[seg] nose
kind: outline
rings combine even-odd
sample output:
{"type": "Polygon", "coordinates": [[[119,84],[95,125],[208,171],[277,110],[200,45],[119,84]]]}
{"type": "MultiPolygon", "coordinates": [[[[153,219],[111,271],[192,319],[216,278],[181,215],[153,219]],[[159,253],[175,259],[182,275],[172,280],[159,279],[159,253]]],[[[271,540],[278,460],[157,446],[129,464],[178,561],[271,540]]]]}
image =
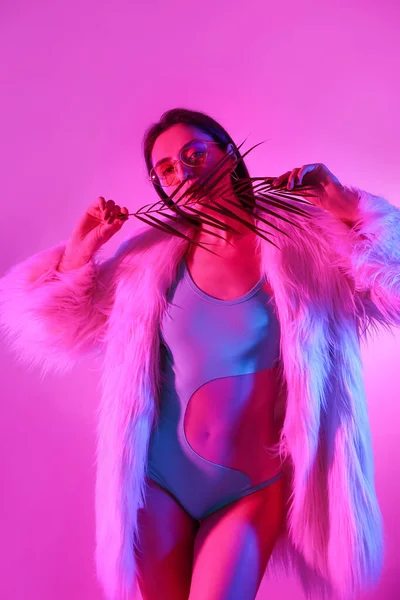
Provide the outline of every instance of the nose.
{"type": "Polygon", "coordinates": [[[185,165],[182,161],[178,161],[175,165],[175,169],[177,177],[180,183],[186,179],[190,179],[192,177],[193,173],[193,172],[189,166],[185,165]]]}

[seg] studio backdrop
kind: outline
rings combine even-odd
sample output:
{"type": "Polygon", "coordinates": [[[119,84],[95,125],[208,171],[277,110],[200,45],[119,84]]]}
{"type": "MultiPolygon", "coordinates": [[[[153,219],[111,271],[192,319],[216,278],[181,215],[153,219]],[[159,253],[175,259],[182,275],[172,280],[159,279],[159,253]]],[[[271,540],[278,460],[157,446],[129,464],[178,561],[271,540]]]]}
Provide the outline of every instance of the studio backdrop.
{"type": "MultiPolygon", "coordinates": [[[[0,277],[13,265],[66,239],[88,205],[100,195],[134,211],[144,204],[159,200],[147,176],[141,143],[145,130],[170,108],[181,107],[207,112],[224,126],[238,145],[246,139],[244,149],[263,141],[246,159],[250,174],[275,176],[309,163],[324,163],[342,182],[384,197],[400,208],[400,83],[399,4],[386,0],[340,2],[233,0],[191,2],[156,0],[148,2],[72,0],[66,2],[3,0],[0,5],[0,162],[1,166],[0,277]]],[[[94,516],[96,415],[99,399],[100,370],[95,358],[80,363],[68,374],[50,373],[42,379],[39,372],[18,362],[2,337],[0,341],[0,514],[2,541],[0,552],[0,597],[9,600],[102,600],[103,593],[96,578],[94,562],[95,522],[94,516]]],[[[379,589],[360,600],[394,600],[400,597],[398,550],[400,542],[399,429],[400,333],[382,331],[361,347],[375,458],[375,482],[385,527],[385,561],[379,589]]],[[[264,579],[258,594],[260,600],[273,598],[304,599],[298,581],[264,579]]],[[[101,250],[106,260],[142,223],[133,217],[101,250]]]]}

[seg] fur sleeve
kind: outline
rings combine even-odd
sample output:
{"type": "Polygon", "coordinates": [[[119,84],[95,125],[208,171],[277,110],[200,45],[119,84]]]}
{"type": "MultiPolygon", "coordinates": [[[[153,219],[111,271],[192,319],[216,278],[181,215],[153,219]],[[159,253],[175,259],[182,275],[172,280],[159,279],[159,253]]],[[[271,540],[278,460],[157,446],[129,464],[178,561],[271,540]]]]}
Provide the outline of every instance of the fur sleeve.
{"type": "Polygon", "coordinates": [[[346,234],[346,244],[338,235],[337,240],[336,251],[346,253],[346,270],[348,274],[354,281],[357,312],[360,319],[360,327],[366,332],[370,326],[382,325],[390,332],[392,326],[400,326],[400,209],[392,205],[385,199],[352,186],[346,186],[350,191],[358,195],[358,217],[354,223],[350,224],[346,234]]]}
{"type": "Polygon", "coordinates": [[[0,280],[0,327],[18,360],[32,367],[42,367],[42,376],[50,369],[68,371],[78,359],[89,354],[97,355],[101,349],[101,340],[112,304],[114,289],[113,273],[116,262],[115,257],[101,263],[94,257],[85,265],[80,268],[66,272],[59,272],[57,268],[65,249],[66,243],[62,244],[38,253],[12,267],[0,280]]]}
{"type": "Polygon", "coordinates": [[[384,199],[352,186],[344,186],[358,198],[358,218],[352,223],[346,223],[326,211],[315,218],[320,224],[324,239],[334,251],[333,263],[340,268],[352,283],[353,291],[354,309],[362,336],[382,325],[390,334],[392,326],[400,326],[400,209],[394,206],[384,199]]]}

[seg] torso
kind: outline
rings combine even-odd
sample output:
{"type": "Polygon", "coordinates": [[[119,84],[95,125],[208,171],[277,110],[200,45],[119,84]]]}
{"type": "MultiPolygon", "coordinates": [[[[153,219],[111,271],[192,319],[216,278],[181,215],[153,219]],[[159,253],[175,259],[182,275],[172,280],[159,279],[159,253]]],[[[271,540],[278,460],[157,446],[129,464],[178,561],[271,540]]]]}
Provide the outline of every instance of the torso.
{"type": "MultiPolygon", "coordinates": [[[[283,416],[282,408],[285,400],[278,376],[278,366],[260,371],[254,377],[254,389],[251,413],[243,420],[241,434],[236,437],[237,457],[235,461],[235,467],[243,470],[249,474],[254,485],[275,475],[280,470],[280,458],[267,458],[259,451],[263,443],[272,444],[279,442],[279,433],[283,423],[283,416]],[[250,451],[250,446],[254,451],[254,457],[250,451]],[[251,437],[252,444],[248,443],[251,437]]],[[[197,246],[191,247],[185,258],[188,269],[195,284],[206,293],[221,300],[230,300],[240,297],[252,289],[261,278],[261,255],[255,251],[253,244],[251,240],[238,249],[218,249],[218,256],[207,252],[197,246]]],[[[217,462],[222,461],[222,456],[213,455],[211,448],[207,448],[207,438],[214,439],[215,435],[207,431],[206,437],[200,424],[197,443],[203,448],[203,453],[217,462]]],[[[262,289],[272,295],[272,289],[267,280],[262,289]]],[[[225,441],[231,446],[229,435],[225,441]]]]}

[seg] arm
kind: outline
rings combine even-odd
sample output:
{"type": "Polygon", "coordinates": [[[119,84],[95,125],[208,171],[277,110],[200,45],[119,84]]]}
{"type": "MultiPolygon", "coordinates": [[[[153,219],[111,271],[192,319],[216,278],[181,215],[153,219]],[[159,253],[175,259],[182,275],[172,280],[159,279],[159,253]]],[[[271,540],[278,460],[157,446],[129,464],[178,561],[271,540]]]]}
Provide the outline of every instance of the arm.
{"type": "Polygon", "coordinates": [[[28,363],[30,367],[42,366],[42,376],[50,369],[65,371],[69,370],[77,360],[87,355],[96,355],[101,351],[102,338],[112,306],[115,289],[115,273],[124,243],[113,257],[100,263],[95,256],[85,265],[77,269],[61,272],[57,269],[67,244],[64,243],[36,254],[11,268],[0,280],[0,329],[4,332],[11,347],[21,362],[28,363]]]}
{"type": "MultiPolygon", "coordinates": [[[[390,330],[390,326],[400,326],[400,209],[392,205],[385,199],[362,190],[351,186],[345,186],[344,190],[350,206],[355,207],[353,213],[349,219],[343,221],[347,223],[348,227],[347,231],[346,250],[348,261],[348,273],[354,279],[355,287],[355,299],[358,304],[358,313],[366,329],[369,324],[381,324],[390,330]]],[[[339,240],[338,249],[343,248],[339,240]]]]}
{"type": "Polygon", "coordinates": [[[354,294],[355,312],[367,325],[380,323],[390,330],[391,326],[400,325],[400,210],[383,198],[352,186],[344,186],[339,180],[323,163],[313,163],[285,172],[271,183],[276,187],[287,181],[287,190],[306,182],[310,185],[304,189],[301,195],[319,210],[310,212],[319,231],[321,251],[328,241],[327,253],[333,249],[336,256],[333,261],[345,274],[353,287],[354,294]]]}

